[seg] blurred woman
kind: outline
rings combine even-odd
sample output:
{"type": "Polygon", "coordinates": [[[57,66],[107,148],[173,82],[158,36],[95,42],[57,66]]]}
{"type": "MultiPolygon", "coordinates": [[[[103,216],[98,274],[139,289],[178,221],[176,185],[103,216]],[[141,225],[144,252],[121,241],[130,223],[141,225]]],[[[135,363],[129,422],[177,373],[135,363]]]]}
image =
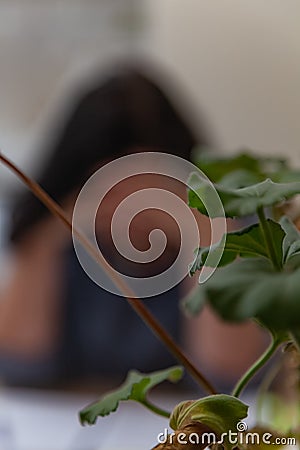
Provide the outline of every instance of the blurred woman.
{"type": "MultiPolygon", "coordinates": [[[[0,377],[8,384],[40,386],[52,386],[61,383],[89,380],[109,380],[113,382],[124,377],[129,369],[135,368],[145,372],[168,367],[176,362],[169,353],[124,300],[95,284],[82,269],[73,249],[71,237],[64,228],[30,192],[24,192],[14,204],[11,241],[14,258],[14,270],[2,294],[0,306],[0,377]]],[[[96,170],[118,157],[138,152],[159,151],[176,155],[188,160],[194,145],[207,143],[203,133],[198,130],[197,138],[179,111],[155,82],[138,69],[130,67],[115,70],[112,74],[82,94],[77,101],[49,154],[49,158],[37,181],[71,215],[77,197],[83,185],[96,170]]],[[[145,301],[146,305],[176,340],[186,344],[190,353],[223,385],[223,390],[251,363],[261,349],[262,340],[253,333],[253,324],[230,326],[222,323],[206,309],[201,319],[195,319],[183,328],[178,302],[183,295],[183,282],[170,290],[145,301]]],[[[162,211],[148,210],[134,219],[130,232],[134,246],[142,252],[149,247],[149,233],[154,229],[163,229],[168,237],[168,245],[163,255],[152,264],[132,264],[115,251],[110,229],[113,212],[120,202],[133,193],[149,187],[172,190],[183,199],[186,194],[182,186],[161,176],[144,175],[128,178],[112,188],[103,200],[96,220],[96,231],[99,246],[107,260],[117,269],[132,276],[145,277],[162,272],[175,260],[180,244],[180,234],[173,219],[162,211]]],[[[209,242],[207,221],[200,224],[202,246],[209,242]]],[[[117,225],[120,236],[125,232],[124,224],[120,220],[117,225]]]]}
{"type": "MultiPolygon", "coordinates": [[[[25,191],[17,200],[13,210],[11,241],[15,256],[15,267],[13,276],[4,293],[0,311],[0,377],[11,384],[48,385],[61,381],[105,377],[123,377],[131,367],[146,371],[165,367],[176,362],[124,301],[94,284],[81,268],[71,244],[71,238],[61,225],[31,193],[25,191]]],[[[138,69],[130,67],[119,69],[84,93],[77,101],[62,130],[38,179],[41,186],[71,214],[77,196],[83,184],[99,167],[116,158],[139,151],[162,151],[189,159],[191,150],[197,142],[206,143],[203,135],[197,139],[180,113],[158,86],[138,69]]],[[[145,176],[125,181],[104,199],[97,223],[97,232],[99,244],[107,258],[135,276],[143,276],[150,271],[142,265],[134,266],[119,259],[110,237],[110,223],[114,206],[131,193],[149,186],[166,187],[166,180],[145,176]]],[[[142,249],[148,245],[148,235],[152,228],[165,228],[169,238],[168,249],[158,263],[150,269],[156,273],[171,263],[176,256],[179,237],[172,220],[158,212],[153,212],[134,222],[132,234],[136,246],[142,249]]],[[[149,300],[146,305],[178,341],[180,335],[179,310],[178,305],[180,286],[149,300]]]]}

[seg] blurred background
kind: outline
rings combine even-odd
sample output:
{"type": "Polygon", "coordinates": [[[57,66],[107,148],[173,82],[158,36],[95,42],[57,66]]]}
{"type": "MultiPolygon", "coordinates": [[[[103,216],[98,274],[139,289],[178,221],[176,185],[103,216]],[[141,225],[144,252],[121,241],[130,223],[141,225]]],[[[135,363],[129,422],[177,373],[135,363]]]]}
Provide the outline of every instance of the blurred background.
{"type": "MultiPolygon", "coordinates": [[[[275,0],[271,2],[228,0],[221,2],[214,0],[186,0],[183,7],[181,0],[51,0],[0,0],[0,146],[5,153],[32,175],[45,156],[41,150],[46,138],[51,139],[51,132],[66,108],[66,99],[76,84],[106,68],[109,64],[122,58],[140,57],[147,61],[152,61],[173,79],[164,80],[164,89],[171,90],[172,82],[179,85],[186,98],[182,99],[192,108],[191,120],[197,129],[197,120],[205,120],[216,149],[231,152],[246,147],[268,154],[284,154],[297,163],[300,144],[299,120],[300,114],[300,33],[299,29],[300,5],[297,0],[275,0]]],[[[2,206],[15,179],[0,166],[0,201],[2,206]]],[[[4,232],[3,212],[0,216],[0,243],[4,232]]]]}
{"type": "MultiPolygon", "coordinates": [[[[0,0],[0,147],[5,154],[33,176],[46,155],[42,151],[45,140],[53,138],[52,133],[68,107],[66,103],[75,86],[103,71],[114,61],[140,58],[147,64],[153,63],[167,75],[161,83],[177,102],[187,106],[191,121],[197,131],[197,124],[206,124],[215,149],[224,152],[234,152],[241,148],[249,148],[261,153],[289,157],[295,165],[299,165],[300,132],[299,128],[300,106],[300,3],[296,0],[283,0],[241,2],[237,0],[133,0],[19,0],[0,0]],[[182,97],[176,97],[178,83],[182,97]]],[[[18,184],[14,178],[4,167],[0,166],[0,251],[5,243],[10,200],[18,184]]],[[[4,251],[0,257],[0,268],[3,277],[4,251]]]]}
{"type": "MultiPolygon", "coordinates": [[[[186,0],[184,4],[179,0],[55,0],[0,0],[0,144],[3,151],[24,167],[31,169],[43,157],[37,150],[58,108],[65,105],[64,99],[74,83],[96,70],[100,71],[119,57],[139,55],[160,65],[183,89],[197,107],[203,111],[211,128],[217,149],[232,151],[245,146],[265,153],[288,154],[296,160],[300,142],[299,124],[300,110],[300,35],[299,27],[300,7],[298,0],[275,0],[271,2],[228,0],[221,2],[214,0],[186,0]]],[[[1,193],[5,188],[6,174],[1,170],[1,193]]],[[[197,125],[197,115],[193,119],[197,125]]]]}

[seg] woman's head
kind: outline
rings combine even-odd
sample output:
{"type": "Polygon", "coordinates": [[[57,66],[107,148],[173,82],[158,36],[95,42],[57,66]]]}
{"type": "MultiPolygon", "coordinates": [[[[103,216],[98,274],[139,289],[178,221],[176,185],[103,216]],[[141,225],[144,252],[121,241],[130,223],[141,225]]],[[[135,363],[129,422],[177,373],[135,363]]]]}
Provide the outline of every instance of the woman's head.
{"type": "MultiPolygon", "coordinates": [[[[189,159],[191,150],[197,141],[193,133],[180,113],[156,83],[151,80],[140,71],[133,68],[118,70],[82,95],[75,105],[54,145],[49,158],[38,180],[41,185],[56,201],[60,202],[73,192],[79,189],[95,169],[107,161],[132,152],[136,150],[143,151],[161,151],[174,154],[189,159]]],[[[13,242],[18,242],[27,232],[34,225],[44,218],[48,213],[44,206],[30,193],[26,193],[19,198],[14,208],[11,238],[13,242]]],[[[200,139],[200,144],[204,144],[204,139],[200,139]]]]}

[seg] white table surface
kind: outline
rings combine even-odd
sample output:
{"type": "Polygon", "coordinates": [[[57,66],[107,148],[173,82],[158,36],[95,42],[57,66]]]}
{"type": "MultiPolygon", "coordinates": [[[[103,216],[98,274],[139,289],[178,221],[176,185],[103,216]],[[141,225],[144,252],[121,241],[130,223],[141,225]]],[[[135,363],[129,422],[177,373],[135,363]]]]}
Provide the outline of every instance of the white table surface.
{"type": "MultiPolygon", "coordinates": [[[[92,401],[96,400],[97,395],[82,395],[70,393],[0,387],[0,450],[149,450],[157,444],[157,436],[168,427],[168,420],[153,414],[135,402],[122,402],[118,411],[105,418],[99,418],[96,425],[81,427],[78,418],[78,412],[92,401]]],[[[179,402],[185,399],[182,393],[177,397],[167,395],[151,396],[152,400],[166,409],[171,410],[179,402]]],[[[256,408],[250,408],[250,416],[245,421],[250,429],[255,423],[253,414],[256,408]]],[[[254,402],[252,396],[247,397],[242,400],[249,405],[254,402]]],[[[299,450],[299,445],[284,448],[288,450],[299,450]]]]}
{"type": "MultiPolygon", "coordinates": [[[[119,449],[126,450],[132,450],[151,449],[157,442],[157,435],[168,426],[168,420],[155,415],[136,403],[132,402],[123,402],[118,411],[105,418],[100,418],[95,426],[81,426],[78,419],[78,411],[94,400],[96,396],[88,396],[45,391],[0,388],[0,450],[115,450],[119,449]]],[[[171,407],[176,404],[178,400],[167,398],[161,400],[163,406],[167,403],[171,407]]]]}

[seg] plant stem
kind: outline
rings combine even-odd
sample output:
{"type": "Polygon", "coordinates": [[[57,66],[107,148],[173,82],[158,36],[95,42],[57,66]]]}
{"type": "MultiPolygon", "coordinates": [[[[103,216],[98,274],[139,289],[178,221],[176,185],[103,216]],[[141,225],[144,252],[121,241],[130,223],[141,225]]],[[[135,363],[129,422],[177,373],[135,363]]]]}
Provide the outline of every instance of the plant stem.
{"type": "Polygon", "coordinates": [[[147,400],[144,400],[142,403],[143,405],[153,412],[163,417],[170,418],[171,414],[171,413],[158,407],[147,400]]]}
{"type": "Polygon", "coordinates": [[[267,362],[273,355],[281,343],[281,339],[274,338],[272,335],[272,340],[269,346],[266,350],[245,373],[240,379],[237,383],[232,392],[232,396],[239,397],[241,393],[249,382],[256,374],[267,362]]]}
{"type": "Polygon", "coordinates": [[[33,180],[25,174],[12,162],[0,152],[0,161],[17,175],[40,201],[44,204],[53,215],[59,218],[70,231],[75,235],[78,240],[88,252],[103,269],[127,300],[129,304],[150,329],[164,344],[175,357],[186,369],[195,380],[199,384],[210,394],[215,394],[216,390],[205,377],[193,364],[165,330],[156,318],[151,313],[139,299],[135,298],[135,294],[127,284],[121,277],[106,261],[96,250],[87,238],[80,232],[73,227],[71,221],[60,206],[33,180]]]}
{"type": "Polygon", "coordinates": [[[266,246],[268,250],[269,256],[275,269],[279,271],[281,270],[282,266],[281,267],[281,262],[278,261],[275,249],[273,240],[272,235],[270,231],[269,225],[265,215],[263,207],[259,207],[257,211],[258,217],[259,217],[260,225],[264,238],[266,246]]]}

